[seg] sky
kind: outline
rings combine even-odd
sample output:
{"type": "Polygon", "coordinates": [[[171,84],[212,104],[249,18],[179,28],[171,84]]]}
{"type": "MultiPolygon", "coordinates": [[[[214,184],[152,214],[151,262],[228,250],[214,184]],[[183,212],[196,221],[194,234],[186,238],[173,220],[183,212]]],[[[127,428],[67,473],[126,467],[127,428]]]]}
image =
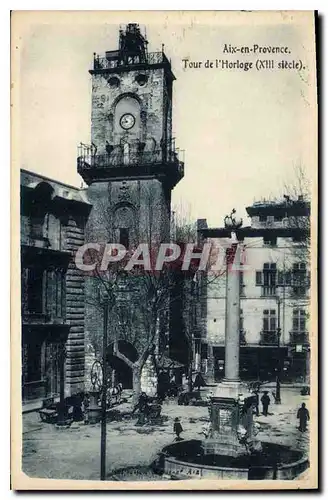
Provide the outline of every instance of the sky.
{"type": "Polygon", "coordinates": [[[284,184],[294,184],[295,170],[300,164],[313,181],[316,175],[316,109],[313,35],[311,13],[245,13],[168,12],[164,13],[64,12],[17,12],[13,22],[13,84],[16,90],[12,104],[18,111],[15,125],[18,136],[17,156],[20,167],[79,187],[82,181],[76,170],[77,145],[81,142],[90,143],[91,99],[91,77],[88,71],[91,67],[94,52],[101,54],[118,48],[118,32],[120,25],[139,21],[142,31],[146,30],[150,51],[161,50],[162,42],[176,78],[173,89],[173,134],[180,149],[184,150],[185,176],[173,191],[173,203],[194,219],[206,218],[211,227],[223,226],[223,217],[234,208],[247,222],[245,207],[260,199],[281,196],[285,191],[284,184]],[[222,53],[225,44],[251,47],[255,44],[266,46],[288,46],[290,55],[263,55],[261,59],[273,59],[275,64],[284,59],[302,61],[303,70],[226,70],[203,67],[206,60],[250,61],[254,64],[260,56],[222,53]],[[200,69],[184,68],[183,59],[203,63],[200,69]]]}

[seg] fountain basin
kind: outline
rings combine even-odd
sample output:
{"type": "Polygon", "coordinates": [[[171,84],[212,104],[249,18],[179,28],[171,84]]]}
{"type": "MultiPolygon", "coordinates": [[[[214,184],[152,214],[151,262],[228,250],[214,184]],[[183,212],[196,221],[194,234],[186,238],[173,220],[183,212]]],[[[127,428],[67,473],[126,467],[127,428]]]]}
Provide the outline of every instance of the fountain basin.
{"type": "Polygon", "coordinates": [[[309,464],[308,458],[302,452],[283,445],[271,443],[262,443],[262,451],[249,455],[245,454],[237,457],[204,454],[203,445],[203,441],[197,440],[188,440],[174,443],[163,448],[161,456],[161,464],[162,472],[174,479],[238,479],[261,480],[265,479],[284,480],[292,480],[308,468],[309,464]]]}

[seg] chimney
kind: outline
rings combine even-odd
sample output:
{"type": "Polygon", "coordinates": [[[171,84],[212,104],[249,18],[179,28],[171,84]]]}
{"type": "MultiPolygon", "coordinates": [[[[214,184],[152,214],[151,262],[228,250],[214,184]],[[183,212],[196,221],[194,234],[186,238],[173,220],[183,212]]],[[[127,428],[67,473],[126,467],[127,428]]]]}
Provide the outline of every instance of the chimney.
{"type": "Polygon", "coordinates": [[[197,231],[204,229],[207,229],[208,228],[207,221],[206,219],[197,219],[197,231]]]}

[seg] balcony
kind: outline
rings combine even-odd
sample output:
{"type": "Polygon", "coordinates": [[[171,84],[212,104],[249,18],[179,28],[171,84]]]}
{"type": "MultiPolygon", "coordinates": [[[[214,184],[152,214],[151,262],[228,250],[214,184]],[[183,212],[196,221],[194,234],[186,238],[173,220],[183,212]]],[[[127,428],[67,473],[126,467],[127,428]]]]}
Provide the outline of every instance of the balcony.
{"type": "Polygon", "coordinates": [[[68,324],[64,318],[53,315],[48,313],[28,312],[23,312],[23,324],[26,324],[36,326],[50,325],[57,326],[67,326],[68,324]]]}
{"type": "Polygon", "coordinates": [[[275,297],[277,292],[277,290],[276,286],[262,286],[262,290],[261,293],[262,297],[275,297]]]}
{"type": "Polygon", "coordinates": [[[87,146],[82,144],[78,147],[77,170],[88,185],[96,180],[105,180],[120,177],[128,177],[133,178],[144,177],[150,177],[165,178],[173,188],[179,182],[184,175],[184,163],[179,158],[179,154],[183,156],[184,152],[177,149],[167,148],[163,148],[152,151],[140,151],[137,143],[130,143],[128,150],[123,150],[120,145],[113,146],[113,150],[111,153],[97,154],[93,154],[91,146],[87,146]]]}
{"type": "Polygon", "coordinates": [[[105,56],[100,57],[98,54],[94,54],[93,67],[91,72],[95,71],[97,72],[115,70],[123,69],[127,66],[136,66],[136,68],[143,66],[153,66],[164,65],[169,68],[171,67],[170,62],[162,51],[160,52],[154,52],[143,54],[133,55],[129,55],[125,53],[120,54],[120,51],[108,51],[105,56]]]}
{"type": "Polygon", "coordinates": [[[260,334],[260,339],[259,344],[262,345],[277,346],[278,344],[278,337],[276,331],[262,331],[260,334]]]}
{"type": "Polygon", "coordinates": [[[302,299],[308,298],[309,294],[309,289],[307,285],[299,286],[292,285],[292,287],[290,293],[291,298],[296,299],[302,299]]]}
{"type": "Polygon", "coordinates": [[[290,343],[293,344],[309,344],[309,333],[306,331],[290,331],[290,343]]]}

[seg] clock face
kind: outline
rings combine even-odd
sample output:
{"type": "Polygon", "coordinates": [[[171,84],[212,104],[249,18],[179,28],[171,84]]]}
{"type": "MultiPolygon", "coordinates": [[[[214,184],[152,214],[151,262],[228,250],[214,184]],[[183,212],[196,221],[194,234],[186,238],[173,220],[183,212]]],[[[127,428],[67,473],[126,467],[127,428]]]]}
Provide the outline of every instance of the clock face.
{"type": "Polygon", "coordinates": [[[132,114],[128,113],[124,113],[120,119],[120,124],[122,128],[126,130],[130,129],[134,126],[135,122],[135,118],[132,114]]]}

